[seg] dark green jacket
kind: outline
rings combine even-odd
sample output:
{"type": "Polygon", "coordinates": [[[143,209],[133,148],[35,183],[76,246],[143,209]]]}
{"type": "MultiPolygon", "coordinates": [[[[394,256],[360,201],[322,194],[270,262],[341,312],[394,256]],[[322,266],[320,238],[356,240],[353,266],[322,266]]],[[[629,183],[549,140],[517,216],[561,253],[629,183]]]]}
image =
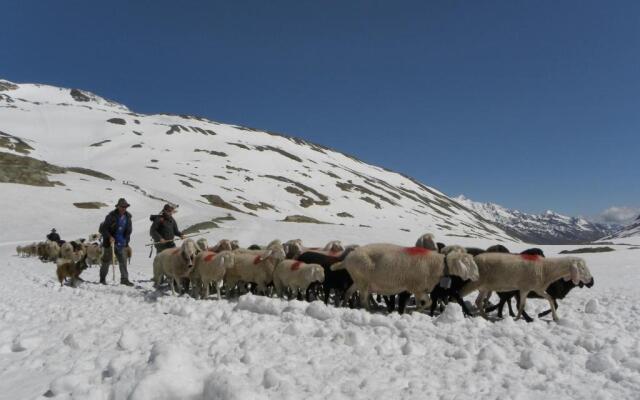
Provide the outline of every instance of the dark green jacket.
{"type": "MultiPolygon", "coordinates": [[[[110,238],[115,238],[117,228],[117,224],[119,213],[117,208],[109,213],[106,217],[104,221],[100,226],[99,230],[102,236],[103,240],[103,247],[111,247],[110,238]]],[[[130,236],[132,231],[132,217],[129,212],[125,212],[126,218],[126,225],[124,235],[126,241],[126,245],[128,245],[130,240],[130,236]]]]}
{"type": "Polygon", "coordinates": [[[150,229],[150,234],[154,241],[155,242],[159,242],[161,239],[170,240],[174,239],[175,236],[182,236],[182,234],[178,228],[177,223],[172,216],[162,213],[164,214],[156,215],[152,216],[151,219],[153,222],[150,229]]]}

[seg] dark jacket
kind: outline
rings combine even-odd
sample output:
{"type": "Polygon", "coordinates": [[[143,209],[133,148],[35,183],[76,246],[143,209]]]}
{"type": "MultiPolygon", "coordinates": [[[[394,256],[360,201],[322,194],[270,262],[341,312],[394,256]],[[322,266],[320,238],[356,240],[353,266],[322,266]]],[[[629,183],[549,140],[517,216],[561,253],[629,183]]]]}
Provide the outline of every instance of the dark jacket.
{"type": "MultiPolygon", "coordinates": [[[[107,248],[111,246],[110,238],[115,238],[118,223],[119,213],[117,208],[109,213],[106,217],[104,221],[100,226],[100,232],[102,236],[103,247],[107,248]]],[[[124,235],[126,242],[127,247],[130,241],[130,237],[132,230],[132,217],[129,212],[125,212],[126,220],[126,225],[124,235]]]]}
{"type": "Polygon", "coordinates": [[[164,213],[159,215],[152,215],[151,219],[153,222],[150,229],[150,234],[154,242],[159,242],[161,239],[170,240],[174,239],[175,236],[182,236],[181,232],[178,228],[177,223],[173,217],[164,213]]]}
{"type": "Polygon", "coordinates": [[[58,233],[52,232],[45,237],[49,240],[52,241],[59,243],[61,242],[61,239],[58,233]]]}

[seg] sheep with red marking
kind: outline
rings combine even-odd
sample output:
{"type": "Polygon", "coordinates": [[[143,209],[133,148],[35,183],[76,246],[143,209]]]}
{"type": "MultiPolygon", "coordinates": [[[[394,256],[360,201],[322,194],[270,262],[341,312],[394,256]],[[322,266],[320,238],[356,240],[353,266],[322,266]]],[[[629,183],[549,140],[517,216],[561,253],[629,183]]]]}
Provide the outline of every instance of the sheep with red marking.
{"type": "MultiPolygon", "coordinates": [[[[356,290],[360,291],[360,296],[365,302],[364,307],[368,308],[368,293],[378,293],[384,295],[391,295],[406,291],[410,292],[415,296],[418,309],[422,309],[428,302],[428,294],[445,275],[445,256],[434,251],[418,247],[406,247],[390,244],[381,243],[362,246],[351,252],[344,261],[333,265],[332,270],[346,269],[349,273],[354,282],[347,292],[346,297],[349,298],[356,290]]],[[[478,271],[471,255],[454,252],[447,256],[447,264],[448,274],[458,276],[463,279],[478,280],[478,271]]]]}
{"type": "Polygon", "coordinates": [[[194,266],[197,250],[195,242],[191,239],[186,239],[179,248],[172,248],[166,249],[156,255],[153,262],[153,275],[154,285],[157,289],[165,275],[169,280],[172,294],[175,294],[175,285],[177,284],[179,293],[183,292],[181,282],[182,278],[188,278],[191,273],[194,266]]]}
{"type": "Polygon", "coordinates": [[[193,294],[195,298],[203,294],[202,298],[209,298],[210,285],[214,283],[216,290],[217,298],[221,300],[220,286],[225,276],[227,270],[233,267],[235,260],[235,254],[231,251],[224,251],[217,253],[209,251],[203,251],[196,256],[193,270],[191,273],[190,278],[193,285],[193,294]]]}
{"type": "Polygon", "coordinates": [[[558,319],[553,299],[546,291],[550,284],[560,279],[571,280],[575,285],[592,283],[592,276],[584,260],[576,257],[545,258],[540,256],[527,254],[517,255],[501,253],[484,253],[475,257],[480,275],[480,279],[466,284],[461,291],[463,296],[476,290],[481,292],[475,302],[484,318],[487,315],[483,306],[485,298],[493,291],[500,292],[519,290],[520,303],[516,319],[521,318],[526,302],[527,295],[532,291],[549,302],[554,321],[558,319]]]}
{"type": "Polygon", "coordinates": [[[206,251],[209,247],[208,242],[206,238],[200,238],[196,241],[196,245],[198,253],[206,251]]]}
{"type": "Polygon", "coordinates": [[[278,263],[274,270],[273,277],[273,282],[277,293],[279,297],[283,297],[283,290],[288,288],[292,290],[293,297],[299,293],[306,292],[308,287],[315,282],[324,282],[325,275],[323,267],[318,264],[309,264],[299,261],[285,259],[278,263]]]}
{"type": "Polygon", "coordinates": [[[235,287],[239,282],[250,283],[257,285],[257,290],[266,294],[267,285],[271,284],[273,277],[273,272],[277,264],[284,259],[286,255],[282,245],[279,240],[274,240],[268,245],[266,250],[249,250],[239,249],[234,251],[234,265],[227,270],[224,281],[225,289],[229,290],[235,287]]]}

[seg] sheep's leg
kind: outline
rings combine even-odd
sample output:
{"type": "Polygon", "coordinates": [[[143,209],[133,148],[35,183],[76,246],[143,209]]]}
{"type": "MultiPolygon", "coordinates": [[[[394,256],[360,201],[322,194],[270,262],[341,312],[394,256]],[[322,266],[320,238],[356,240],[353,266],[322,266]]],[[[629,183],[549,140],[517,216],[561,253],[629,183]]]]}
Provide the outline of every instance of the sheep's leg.
{"type": "Polygon", "coordinates": [[[466,316],[472,316],[472,315],[468,309],[463,299],[458,292],[454,292],[453,294],[452,292],[452,297],[454,297],[459,305],[460,305],[463,311],[463,314],[466,316]]]}
{"type": "Polygon", "coordinates": [[[475,301],[476,306],[479,310],[482,317],[486,319],[487,319],[487,314],[484,305],[485,297],[487,296],[487,292],[481,291],[480,291],[478,296],[475,301]]]}
{"type": "MultiPolygon", "coordinates": [[[[509,297],[506,302],[508,306],[509,311],[509,315],[512,317],[516,316],[515,315],[513,311],[511,303],[511,299],[509,297]]],[[[520,299],[518,298],[516,299],[517,303],[517,307],[519,307],[520,301],[520,299]]]]}
{"type": "Polygon", "coordinates": [[[214,280],[215,289],[216,287],[217,300],[221,300],[221,293],[220,286],[219,282],[215,281],[214,280]]]}
{"type": "MultiPolygon", "coordinates": [[[[206,281],[207,282],[203,281],[202,282],[204,293],[204,299],[208,299],[208,298],[210,294],[210,282],[206,281]]],[[[218,291],[219,292],[219,288],[218,291]]],[[[219,293],[217,294],[219,295],[219,293]]]]}
{"type": "Polygon", "coordinates": [[[515,320],[519,320],[522,316],[526,303],[527,296],[529,292],[530,291],[520,290],[519,295],[519,299],[520,301],[518,307],[518,313],[515,320]]]}
{"type": "Polygon", "coordinates": [[[343,299],[341,303],[341,307],[344,307],[347,300],[348,299],[352,298],[351,297],[357,289],[356,286],[355,281],[347,290],[343,299]]]}
{"type": "MultiPolygon", "coordinates": [[[[553,311],[550,309],[545,311],[544,311],[538,314],[539,319],[540,318],[547,315],[553,311]]],[[[557,312],[558,306],[558,304],[555,298],[554,297],[553,301],[557,312]]]]}
{"type": "MultiPolygon", "coordinates": [[[[370,307],[369,291],[367,287],[366,286],[365,288],[361,289],[361,299],[362,301],[363,299],[364,307],[367,311],[371,308],[370,307]]],[[[363,306],[361,303],[361,307],[363,306]]]]}
{"type": "MultiPolygon", "coordinates": [[[[430,312],[430,316],[432,317],[434,316],[434,312],[437,306],[437,302],[438,303],[436,294],[433,293],[435,292],[431,292],[429,295],[431,300],[430,312]]],[[[436,290],[438,289],[433,289],[436,290]]]]}
{"type": "Polygon", "coordinates": [[[555,299],[543,290],[544,291],[538,292],[536,292],[537,294],[546,299],[547,299],[550,305],[551,309],[552,316],[554,321],[558,322],[558,317],[556,311],[555,299]]]}

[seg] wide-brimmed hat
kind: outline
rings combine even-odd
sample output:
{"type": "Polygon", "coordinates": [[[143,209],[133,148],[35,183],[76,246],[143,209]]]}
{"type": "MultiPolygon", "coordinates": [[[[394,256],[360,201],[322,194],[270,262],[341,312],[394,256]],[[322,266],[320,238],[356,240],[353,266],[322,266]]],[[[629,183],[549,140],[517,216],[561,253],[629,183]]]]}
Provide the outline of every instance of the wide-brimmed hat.
{"type": "Polygon", "coordinates": [[[120,198],[117,203],[116,206],[117,207],[125,207],[125,208],[130,206],[130,205],[124,198],[120,198]]]}
{"type": "Polygon", "coordinates": [[[177,205],[173,205],[173,204],[168,203],[164,205],[162,210],[163,212],[167,212],[174,211],[177,207],[177,205]]]}
{"type": "Polygon", "coordinates": [[[56,230],[55,228],[54,228],[53,227],[51,231],[52,233],[57,231],[56,230]]]}

